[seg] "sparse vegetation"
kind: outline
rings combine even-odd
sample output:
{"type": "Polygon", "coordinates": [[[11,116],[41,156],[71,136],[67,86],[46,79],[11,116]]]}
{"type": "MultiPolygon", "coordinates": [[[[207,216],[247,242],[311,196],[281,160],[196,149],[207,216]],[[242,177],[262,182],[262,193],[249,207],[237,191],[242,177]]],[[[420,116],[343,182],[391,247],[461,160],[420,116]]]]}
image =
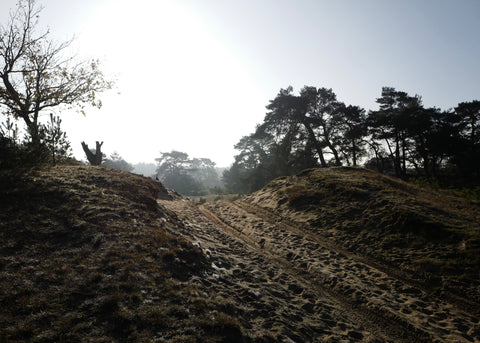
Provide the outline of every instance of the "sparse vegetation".
{"type": "Polygon", "coordinates": [[[94,151],[82,142],[90,167],[71,158],[70,143],[58,117],[51,112],[49,124],[40,123],[41,113],[53,108],[75,108],[83,113],[86,106],[102,107],[97,95],[113,86],[105,79],[97,61],[77,62],[65,55],[72,42],[56,43],[49,39],[49,31],[37,32],[40,8],[34,0],[19,0],[6,25],[0,27],[0,109],[7,120],[0,125],[0,342],[260,342],[321,340],[330,341],[379,341],[376,336],[415,342],[473,340],[480,336],[480,183],[480,101],[460,102],[452,111],[423,107],[421,97],[383,86],[376,112],[339,102],[332,89],[304,86],[296,96],[292,87],[282,89],[269,104],[263,123],[237,143],[235,162],[220,178],[214,162],[207,158],[192,158],[180,151],[162,152],[155,165],[139,164],[137,170],[148,174],[149,178],[129,173],[135,168],[115,152],[105,160],[98,140],[94,151]],[[18,120],[26,126],[26,138],[19,139],[18,120]],[[357,168],[363,162],[369,169],[357,168]]]}
{"type": "MultiPolygon", "coordinates": [[[[108,168],[78,165],[74,166],[49,166],[1,171],[0,176],[0,290],[0,339],[7,342],[24,341],[91,341],[238,342],[261,341],[279,335],[266,329],[255,337],[249,329],[249,312],[245,312],[238,301],[227,300],[216,293],[220,281],[223,289],[228,289],[228,278],[218,281],[218,273],[227,273],[227,268],[235,267],[234,275],[243,275],[241,267],[209,261],[211,251],[177,236],[178,232],[196,232],[202,228],[181,220],[176,213],[158,204],[156,197],[171,197],[161,184],[151,179],[108,168]]],[[[298,223],[311,234],[334,242],[358,254],[400,270],[433,294],[456,295],[455,301],[468,297],[471,304],[480,303],[477,287],[480,244],[477,203],[427,190],[414,185],[364,169],[354,168],[309,169],[295,176],[276,179],[260,191],[241,199],[268,209],[291,222],[298,223]]],[[[307,293],[307,284],[284,284],[289,293],[307,293]]],[[[260,294],[250,289],[241,296],[260,301],[260,294]]],[[[221,208],[227,200],[217,200],[203,205],[221,208]]],[[[294,252],[285,251],[285,260],[296,259],[294,252]]],[[[230,224],[245,228],[239,216],[230,224]]],[[[311,312],[308,297],[301,308],[311,312]]],[[[357,329],[354,337],[364,337],[357,329]]],[[[255,219],[256,225],[268,225],[255,219]]]]}
{"type": "Polygon", "coordinates": [[[335,167],[306,170],[294,176],[277,178],[258,191],[234,201],[220,200],[200,204],[192,201],[161,201],[162,205],[176,212],[188,224],[181,234],[203,250],[216,273],[196,281],[210,283],[222,295],[228,294],[233,304],[245,304],[236,317],[244,326],[248,335],[260,341],[279,341],[286,335],[296,341],[310,341],[314,338],[329,341],[413,341],[417,342],[474,340],[479,331],[478,320],[480,299],[478,290],[479,236],[478,205],[473,208],[468,200],[429,191],[398,179],[360,168],[335,167]],[[348,319],[338,320],[339,313],[345,313],[348,319]]]}
{"type": "Polygon", "coordinates": [[[5,122],[0,125],[0,169],[11,169],[44,164],[73,164],[77,163],[71,156],[71,148],[65,132],[61,128],[61,121],[59,117],[51,115],[51,120],[49,124],[45,125],[38,125],[40,143],[34,147],[28,137],[20,140],[18,126],[8,118],[5,122]]]}
{"type": "Polygon", "coordinates": [[[480,222],[478,216],[480,209],[479,202],[456,197],[442,190],[435,191],[364,169],[343,167],[344,168],[313,169],[307,170],[294,177],[285,177],[274,180],[261,190],[246,197],[247,200],[276,212],[286,218],[308,224],[309,230],[331,238],[351,250],[391,264],[399,268],[408,270],[422,281],[433,278],[443,281],[437,286],[465,296],[480,304],[480,295],[476,287],[479,281],[478,267],[480,263],[480,222]]]}
{"type": "Polygon", "coordinates": [[[241,337],[241,327],[219,309],[221,304],[210,301],[208,290],[192,291],[187,282],[192,275],[203,275],[210,267],[198,249],[171,234],[176,226],[181,225],[174,214],[158,206],[155,200],[159,192],[166,192],[154,181],[117,170],[79,165],[74,166],[41,167],[12,171],[2,171],[0,175],[0,290],[0,341],[10,342],[27,341],[33,342],[56,341],[82,342],[86,340],[127,342],[132,341],[221,341],[234,334],[241,337]]]}

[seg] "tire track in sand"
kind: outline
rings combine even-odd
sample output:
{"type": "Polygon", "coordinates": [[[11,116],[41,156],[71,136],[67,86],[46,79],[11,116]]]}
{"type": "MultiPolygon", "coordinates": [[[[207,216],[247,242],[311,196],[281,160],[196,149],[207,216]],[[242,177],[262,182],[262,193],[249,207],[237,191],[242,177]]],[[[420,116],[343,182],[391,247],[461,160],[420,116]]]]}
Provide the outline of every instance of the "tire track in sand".
{"type": "Polygon", "coordinates": [[[260,211],[254,211],[230,202],[223,201],[205,204],[207,208],[228,225],[254,240],[266,250],[277,256],[281,256],[288,260],[292,267],[302,272],[305,278],[318,281],[326,288],[366,311],[373,311],[401,324],[408,330],[414,328],[413,331],[424,332],[426,336],[430,335],[435,342],[479,342],[480,324],[478,318],[460,310],[448,302],[433,298],[420,288],[413,286],[403,278],[395,277],[395,272],[386,274],[385,268],[377,268],[365,262],[368,259],[360,258],[343,250],[339,251],[317,237],[289,224],[279,224],[280,220],[257,215],[260,211]]]}
{"type": "Polygon", "coordinates": [[[432,341],[430,336],[412,326],[397,322],[396,318],[384,318],[382,314],[358,306],[356,302],[345,296],[326,287],[323,278],[297,265],[295,255],[290,250],[280,253],[286,247],[280,244],[275,251],[273,240],[283,237],[258,236],[253,232],[242,232],[254,222],[258,224],[254,227],[267,227],[268,223],[257,217],[236,207],[230,207],[225,203],[218,203],[218,209],[207,206],[197,207],[193,202],[181,201],[158,201],[162,205],[175,212],[185,225],[172,234],[179,234],[201,248],[212,264],[212,272],[202,277],[195,277],[189,282],[201,289],[206,289],[215,293],[221,302],[225,302],[226,311],[237,317],[254,341],[265,341],[266,337],[276,341],[293,342],[381,342],[385,341],[406,342],[421,342],[432,341]],[[227,222],[237,222],[233,226],[227,222]]]}

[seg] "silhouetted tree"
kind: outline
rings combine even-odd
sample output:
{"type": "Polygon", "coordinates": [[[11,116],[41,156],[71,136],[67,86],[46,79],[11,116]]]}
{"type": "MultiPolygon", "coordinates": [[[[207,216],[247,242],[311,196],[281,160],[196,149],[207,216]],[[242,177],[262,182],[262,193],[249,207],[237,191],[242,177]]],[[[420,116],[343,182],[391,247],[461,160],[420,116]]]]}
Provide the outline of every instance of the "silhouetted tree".
{"type": "Polygon", "coordinates": [[[45,125],[39,125],[39,134],[40,142],[36,149],[32,149],[32,143],[27,135],[22,142],[18,135],[19,130],[16,124],[7,117],[7,120],[0,125],[0,136],[3,142],[3,146],[6,150],[0,152],[0,159],[12,159],[3,165],[13,166],[23,164],[33,165],[39,163],[46,163],[50,162],[56,164],[61,157],[71,157],[71,148],[65,132],[61,128],[61,119],[50,113],[50,121],[45,125]]]}
{"type": "Polygon", "coordinates": [[[458,131],[458,147],[455,153],[452,157],[452,161],[456,164],[462,176],[470,178],[480,177],[480,101],[475,101],[459,103],[457,107],[455,107],[455,125],[458,131]]]}
{"type": "Polygon", "coordinates": [[[457,107],[455,107],[455,112],[459,118],[460,126],[460,130],[468,144],[472,147],[480,143],[480,101],[472,101],[470,102],[465,102],[459,103],[457,107]]]}
{"type": "Polygon", "coordinates": [[[337,100],[335,93],[330,89],[305,86],[300,92],[298,96],[292,94],[294,88],[281,89],[277,96],[267,107],[269,110],[265,117],[264,122],[261,126],[263,130],[277,137],[280,137],[293,129],[297,129],[299,133],[304,133],[302,137],[304,142],[309,141],[309,145],[315,149],[321,166],[324,167],[328,166],[325,156],[325,152],[330,152],[333,156],[333,165],[342,165],[341,161],[338,144],[343,133],[337,122],[334,120],[343,104],[337,100]],[[295,127],[299,125],[302,125],[302,130],[295,127]]]}
{"type": "Polygon", "coordinates": [[[46,125],[42,126],[41,129],[43,132],[44,140],[51,155],[53,164],[56,164],[57,158],[60,157],[67,157],[71,155],[71,150],[70,143],[67,138],[66,133],[61,128],[61,119],[57,116],[50,114],[50,122],[46,125]]]}
{"type": "Polygon", "coordinates": [[[7,117],[7,120],[0,125],[0,169],[6,169],[14,167],[19,164],[20,160],[22,159],[22,155],[24,155],[23,146],[19,145],[18,138],[18,128],[16,124],[7,117]]]}
{"type": "Polygon", "coordinates": [[[377,141],[370,136],[366,141],[365,141],[368,147],[367,151],[367,155],[371,157],[364,163],[364,167],[375,170],[381,173],[393,174],[394,170],[392,162],[384,148],[383,144],[377,141]]]}
{"type": "Polygon", "coordinates": [[[319,158],[322,167],[326,167],[327,165],[324,155],[322,143],[318,140],[312,125],[319,125],[319,118],[312,118],[315,116],[309,115],[309,111],[315,111],[316,96],[312,96],[312,87],[305,87],[299,97],[292,94],[293,90],[291,86],[286,89],[281,89],[275,99],[271,100],[267,108],[270,111],[266,114],[263,125],[263,130],[270,133],[275,132],[276,137],[289,131],[291,126],[302,124],[308,136],[308,138],[315,148],[319,158]]]}
{"type": "Polygon", "coordinates": [[[273,136],[261,130],[257,127],[256,133],[246,136],[242,137],[239,142],[233,147],[240,152],[235,158],[235,161],[240,164],[246,169],[254,169],[260,165],[268,156],[269,152],[268,153],[269,147],[273,141],[273,136]]]}
{"type": "Polygon", "coordinates": [[[379,105],[379,110],[370,112],[367,119],[370,133],[374,139],[383,141],[388,149],[389,155],[395,168],[395,175],[398,177],[405,177],[407,166],[407,151],[409,147],[408,127],[411,123],[409,118],[411,113],[421,109],[421,100],[419,96],[410,97],[406,92],[397,91],[393,88],[389,87],[383,87],[381,97],[376,100],[379,105]]]}
{"type": "Polygon", "coordinates": [[[83,112],[84,105],[89,104],[100,107],[101,103],[97,98],[97,93],[105,90],[111,87],[111,83],[104,80],[103,74],[98,68],[98,61],[87,61],[75,63],[73,58],[65,55],[72,41],[57,44],[48,38],[50,32],[38,33],[36,29],[38,18],[41,8],[36,5],[36,0],[20,0],[16,10],[11,13],[9,21],[6,26],[0,26],[0,107],[4,108],[4,113],[25,122],[33,147],[37,147],[41,144],[39,117],[40,112],[46,109],[63,105],[80,108],[83,112]]]}
{"type": "MultiPolygon", "coordinates": [[[[339,135],[339,129],[333,119],[334,114],[338,112],[338,107],[342,105],[337,100],[336,95],[331,89],[310,87],[305,86],[300,92],[300,97],[306,100],[307,106],[306,120],[317,133],[316,135],[310,135],[310,139],[315,142],[312,137],[320,137],[315,139],[319,141],[317,151],[320,148],[327,147],[334,156],[334,165],[338,166],[342,164],[340,158],[337,147],[334,143],[339,135]]],[[[321,162],[322,166],[325,166],[323,162],[321,162]]]]}
{"type": "Polygon", "coordinates": [[[13,121],[9,120],[12,118],[7,118],[7,120],[0,125],[0,136],[9,140],[14,144],[16,144],[18,140],[18,134],[19,132],[17,124],[13,121]]]}
{"type": "Polygon", "coordinates": [[[411,142],[409,146],[407,160],[413,166],[419,175],[423,175],[428,178],[433,177],[437,178],[439,169],[446,160],[452,151],[452,146],[456,146],[456,139],[455,128],[451,124],[451,114],[435,108],[424,109],[423,107],[418,106],[411,108],[404,113],[406,122],[405,129],[407,139],[411,142]]]}
{"type": "Polygon", "coordinates": [[[81,143],[83,149],[90,164],[94,166],[100,166],[102,162],[103,157],[103,153],[101,151],[101,147],[103,144],[103,142],[99,143],[101,142],[96,141],[96,147],[95,152],[89,149],[88,145],[84,142],[81,143]]]}
{"type": "Polygon", "coordinates": [[[267,107],[268,111],[262,124],[258,125],[254,134],[243,137],[235,147],[240,152],[235,158],[235,162],[230,169],[224,173],[223,178],[227,188],[244,192],[250,192],[260,188],[275,177],[294,174],[304,169],[318,166],[325,167],[329,166],[324,154],[332,153],[333,157],[333,165],[342,165],[340,151],[348,162],[351,158],[355,166],[359,159],[365,152],[364,136],[366,135],[365,112],[362,108],[347,106],[337,100],[335,95],[331,89],[310,87],[305,86],[298,95],[294,95],[292,86],[280,91],[267,107]]]}
{"type": "Polygon", "coordinates": [[[404,178],[411,175],[417,175],[436,178],[452,175],[453,165],[463,180],[474,180],[480,178],[480,101],[460,103],[453,111],[442,111],[436,108],[424,108],[419,95],[411,96],[392,87],[383,87],[381,97],[376,100],[380,108],[365,115],[365,110],[357,106],[346,105],[338,101],[332,89],[305,86],[297,96],[293,94],[293,88],[282,89],[267,107],[268,111],[262,124],[257,126],[255,133],[244,137],[235,146],[239,153],[230,169],[224,172],[223,179],[230,191],[249,192],[256,190],[277,176],[293,174],[304,168],[315,166],[341,165],[344,160],[349,165],[358,165],[360,160],[366,157],[365,166],[404,178]],[[333,154],[333,159],[327,162],[325,154],[333,154]]]}
{"type": "Polygon", "coordinates": [[[365,138],[367,134],[366,117],[365,110],[357,106],[347,106],[341,102],[331,117],[331,126],[335,127],[336,135],[334,139],[348,165],[357,166],[359,158],[366,154],[366,143],[365,138]]]}
{"type": "Polygon", "coordinates": [[[306,168],[318,166],[318,159],[315,155],[315,149],[312,143],[309,139],[304,127],[301,123],[288,123],[280,120],[279,127],[273,126],[270,122],[257,126],[256,132],[248,136],[244,136],[234,147],[241,152],[235,156],[235,162],[230,169],[224,172],[223,179],[226,188],[232,192],[241,193],[247,193],[257,190],[276,177],[294,174],[306,168]]]}
{"type": "Polygon", "coordinates": [[[241,165],[235,161],[230,168],[223,171],[222,177],[222,181],[226,189],[231,193],[244,194],[248,192],[248,186],[246,182],[248,170],[247,170],[241,165]]]}
{"type": "Polygon", "coordinates": [[[269,148],[273,140],[272,136],[258,129],[257,126],[257,132],[251,135],[242,137],[238,143],[233,147],[241,152],[235,156],[235,161],[229,169],[225,170],[222,176],[222,180],[225,186],[230,192],[237,193],[246,193],[255,187],[251,184],[258,184],[260,181],[263,168],[263,164],[269,156],[269,148]]]}

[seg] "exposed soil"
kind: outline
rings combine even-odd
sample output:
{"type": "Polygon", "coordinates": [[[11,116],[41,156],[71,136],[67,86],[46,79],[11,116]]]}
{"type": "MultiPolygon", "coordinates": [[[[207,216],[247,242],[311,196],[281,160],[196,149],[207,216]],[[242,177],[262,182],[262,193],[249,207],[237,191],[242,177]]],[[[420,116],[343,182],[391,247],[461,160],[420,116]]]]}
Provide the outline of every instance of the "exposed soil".
{"type": "Polygon", "coordinates": [[[480,312],[480,223],[480,203],[450,196],[446,191],[436,192],[420,188],[399,180],[364,169],[343,167],[337,168],[307,170],[296,176],[276,179],[261,190],[246,197],[245,202],[263,209],[263,213],[270,213],[286,221],[295,223],[313,235],[362,256],[368,257],[372,263],[389,266],[390,270],[397,270],[406,278],[422,287],[449,299],[478,316],[480,312]]]}
{"type": "MultiPolygon", "coordinates": [[[[436,271],[426,271],[423,265],[413,263],[418,259],[436,253],[442,264],[459,240],[470,239],[473,243],[478,237],[472,237],[472,227],[462,233],[458,228],[462,219],[455,215],[465,206],[460,199],[433,200],[418,189],[392,179],[379,179],[375,174],[376,184],[383,193],[391,191],[380,182],[393,182],[392,188],[397,188],[395,204],[402,203],[406,214],[413,215],[418,209],[405,203],[414,201],[425,210],[433,212],[436,218],[416,219],[419,226],[429,221],[432,230],[439,229],[450,232],[452,221],[457,225],[455,234],[447,234],[448,240],[442,239],[443,232],[433,233],[437,238],[419,247],[410,245],[409,240],[427,239],[432,232],[414,232],[419,229],[400,222],[396,227],[378,231],[380,225],[366,227],[372,231],[369,236],[360,230],[346,232],[340,227],[313,225],[326,215],[335,215],[319,211],[314,199],[302,196],[298,189],[306,177],[279,179],[258,192],[233,202],[224,200],[199,204],[181,199],[174,201],[160,201],[161,205],[174,211],[186,223],[180,235],[202,249],[214,269],[212,274],[191,280],[215,290],[222,297],[232,302],[232,307],[241,309],[238,317],[250,336],[256,335],[270,337],[276,341],[308,342],[313,341],[349,342],[354,341],[377,342],[480,342],[479,306],[476,300],[479,292],[474,273],[469,268],[478,270],[468,265],[457,271],[457,276],[464,276],[454,289],[454,274],[439,267],[436,271]],[[455,209],[439,215],[443,207],[438,202],[457,205],[455,209]],[[285,186],[296,189],[294,201],[285,194],[285,186]],[[390,240],[389,233],[405,243],[395,246],[390,240]],[[413,200],[401,191],[418,193],[413,200]],[[392,245],[390,249],[381,248],[386,242],[392,245]],[[429,251],[440,246],[442,251],[429,251]]],[[[338,211],[351,211],[362,203],[372,204],[362,195],[357,199],[349,199],[337,204],[338,211]]],[[[348,182],[343,179],[343,185],[337,185],[337,194],[331,194],[331,201],[348,191],[348,182]]],[[[353,171],[337,170],[335,176],[337,180],[353,171]]],[[[359,180],[368,171],[356,171],[355,182],[359,180]]],[[[367,192],[373,184],[364,180],[363,189],[367,192]]],[[[354,227],[356,217],[350,214],[348,220],[354,227]]],[[[394,225],[384,218],[381,225],[394,225]]],[[[316,192],[312,185],[307,190],[309,194],[316,192]]],[[[378,194],[375,201],[384,201],[378,194]]],[[[377,215],[372,207],[370,216],[377,215]]],[[[473,216],[466,211],[464,217],[473,216]]]]}
{"type": "Polygon", "coordinates": [[[405,280],[394,271],[385,266],[378,268],[369,264],[368,260],[326,243],[301,229],[260,214],[262,210],[240,201],[236,203],[221,201],[198,206],[191,202],[178,200],[160,202],[166,207],[176,212],[185,222],[186,231],[181,232],[182,236],[201,248],[214,268],[213,273],[201,278],[193,278],[192,282],[212,287],[220,295],[242,309],[242,323],[252,336],[256,334],[271,336],[275,341],[290,340],[297,342],[321,341],[340,342],[362,341],[369,342],[474,342],[480,332],[479,319],[461,310],[449,303],[428,295],[425,290],[405,280]]]}
{"type": "Polygon", "coordinates": [[[345,168],[307,171],[294,177],[277,179],[258,192],[235,201],[223,200],[199,204],[169,192],[158,182],[120,171],[77,165],[0,172],[0,342],[422,342],[480,342],[479,299],[479,204],[421,190],[405,183],[366,171],[345,168]]]}

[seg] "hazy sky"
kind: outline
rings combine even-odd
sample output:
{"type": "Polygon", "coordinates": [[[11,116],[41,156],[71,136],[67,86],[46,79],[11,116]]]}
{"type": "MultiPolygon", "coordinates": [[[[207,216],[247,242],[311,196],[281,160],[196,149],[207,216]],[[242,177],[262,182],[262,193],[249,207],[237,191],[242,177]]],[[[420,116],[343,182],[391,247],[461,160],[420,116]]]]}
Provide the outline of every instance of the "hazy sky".
{"type": "MultiPolygon", "coordinates": [[[[88,108],[86,117],[76,113],[64,113],[63,125],[73,146],[76,157],[84,159],[80,144],[83,140],[93,147],[96,140],[104,141],[103,149],[107,155],[116,151],[129,162],[154,162],[161,152],[175,150],[187,152],[190,156],[211,158],[219,166],[230,166],[236,153],[232,146],[243,136],[250,134],[263,120],[268,102],[275,97],[279,90],[290,85],[297,91],[305,85],[332,88],[342,102],[376,110],[375,100],[380,94],[382,86],[391,86],[409,93],[422,95],[425,105],[447,109],[456,106],[459,102],[480,99],[480,0],[474,0],[284,0],[69,0],[43,0],[44,9],[40,18],[41,25],[48,26],[56,40],[64,40],[76,35],[75,49],[80,57],[101,58],[106,73],[117,80],[115,89],[102,95],[103,109],[88,108]]],[[[0,0],[0,19],[4,24],[9,9],[15,6],[16,0],[0,0]]]]}

